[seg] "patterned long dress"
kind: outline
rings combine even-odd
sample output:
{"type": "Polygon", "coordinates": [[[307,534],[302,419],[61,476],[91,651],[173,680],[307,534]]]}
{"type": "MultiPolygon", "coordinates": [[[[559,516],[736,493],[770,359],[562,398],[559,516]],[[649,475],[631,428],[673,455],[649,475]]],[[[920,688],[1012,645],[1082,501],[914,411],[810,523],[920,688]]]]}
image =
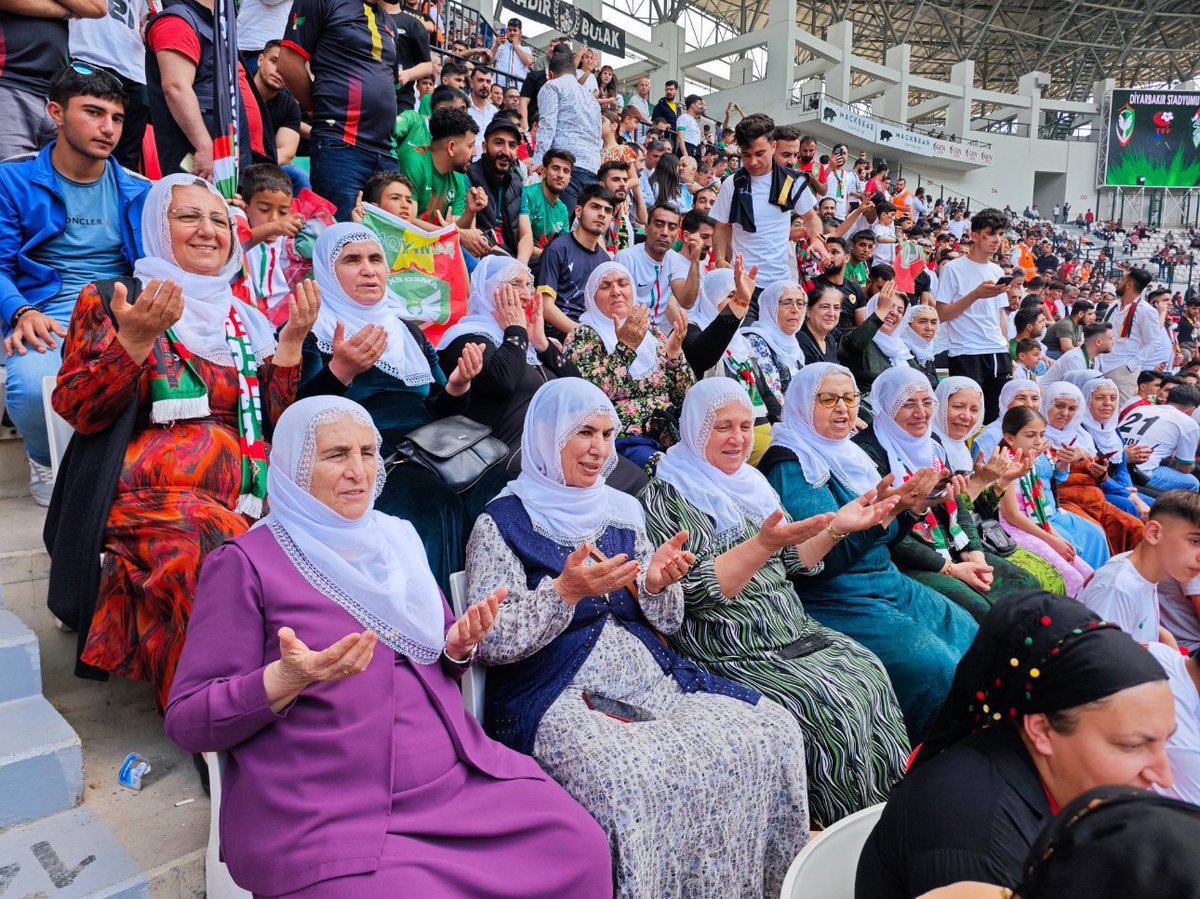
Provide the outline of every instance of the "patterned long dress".
{"type": "MultiPolygon", "coordinates": [[[[682,353],[675,361],[668,358],[666,352],[667,337],[651,324],[649,332],[658,342],[658,361],[656,367],[639,379],[630,377],[629,369],[636,357],[635,352],[619,341],[611,354],[607,352],[599,335],[592,328],[582,325],[569,334],[563,350],[567,360],[574,364],[582,377],[601,389],[613,403],[622,424],[622,430],[618,437],[643,437],[646,424],[655,412],[669,412],[676,419],[682,407],[684,395],[694,382],[692,371],[682,353]]],[[[668,447],[673,441],[668,438],[660,441],[668,447]]]]}
{"type": "MultiPolygon", "coordinates": [[[[777,894],[792,858],[808,839],[808,811],[803,738],[792,717],[766,698],[753,705],[732,697],[703,692],[685,693],[637,638],[610,616],[577,672],[544,714],[534,737],[533,758],[601,824],[610,839],[618,897],[758,897],[777,894]],[[589,709],[581,697],[584,690],[650,710],[655,720],[626,724],[589,709]]],[[[483,597],[501,585],[509,591],[481,651],[484,663],[506,666],[532,657],[569,628],[576,608],[563,603],[548,576],[529,590],[527,572],[488,513],[477,520],[466,550],[470,597],[483,597]]],[[[677,584],[656,597],[645,592],[639,581],[638,602],[647,621],[662,633],[676,630],[683,618],[683,596],[677,584]]],[[[646,572],[655,547],[638,534],[634,554],[646,572]]]]}
{"type": "MultiPolygon", "coordinates": [[[[640,495],[646,509],[648,537],[657,545],[684,529],[691,535],[688,544],[698,561],[683,581],[686,615],[682,627],[668,638],[673,649],[716,674],[758,691],[784,706],[797,718],[804,732],[813,823],[826,827],[851,813],[885,800],[894,784],[902,777],[909,744],[900,707],[884,666],[870,650],[808,616],[788,578],[806,573],[792,548],[781,552],[766,563],[733,600],[722,596],[713,564],[718,553],[713,521],[686,501],[673,486],[655,478],[640,495]],[[784,647],[809,637],[827,645],[798,658],[782,659],[776,654],[784,647]]],[[[758,530],[747,520],[747,534],[758,530]]]]}
{"type": "MultiPolygon", "coordinates": [[[[237,423],[238,371],[193,356],[192,364],[209,391],[210,416],[160,426],[149,421],[149,362],[135,363],[123,348],[93,284],[81,293],[64,342],[64,358],[53,400],[54,407],[78,432],[97,433],[112,425],[132,401],[140,407],[104,533],[104,554],[98,599],[81,661],[129,679],[153,682],[160,710],[164,709],[182,647],[201,562],[209,552],[248,529],[249,520],[233,511],[243,481],[237,423]]],[[[258,369],[264,418],[274,422],[295,397],[301,366],[277,367],[268,359],[258,369]]]]}

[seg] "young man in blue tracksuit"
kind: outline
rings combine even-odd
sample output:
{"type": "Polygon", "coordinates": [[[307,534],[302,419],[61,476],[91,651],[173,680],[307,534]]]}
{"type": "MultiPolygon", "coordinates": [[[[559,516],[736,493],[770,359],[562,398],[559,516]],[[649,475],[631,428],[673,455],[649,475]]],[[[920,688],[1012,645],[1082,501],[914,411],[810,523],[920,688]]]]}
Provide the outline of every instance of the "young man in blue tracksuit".
{"type": "Polygon", "coordinates": [[[57,139],[35,156],[20,157],[0,163],[0,322],[6,357],[6,408],[23,439],[29,460],[31,493],[37,502],[48,506],[53,484],[41,385],[44,377],[57,375],[61,362],[61,345],[79,293],[93,281],[130,275],[141,252],[140,222],[149,182],[122,169],[111,156],[121,136],[125,97],[120,79],[99,67],[75,61],[64,68],[51,83],[47,109],[57,128],[57,139]]]}

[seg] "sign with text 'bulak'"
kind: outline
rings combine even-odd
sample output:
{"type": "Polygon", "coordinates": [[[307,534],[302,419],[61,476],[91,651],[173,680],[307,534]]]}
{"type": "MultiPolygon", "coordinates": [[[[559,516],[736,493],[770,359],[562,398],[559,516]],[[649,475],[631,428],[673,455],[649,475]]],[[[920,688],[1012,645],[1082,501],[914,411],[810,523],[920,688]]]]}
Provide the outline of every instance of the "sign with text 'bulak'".
{"type": "Polygon", "coordinates": [[[557,30],[567,36],[592,48],[623,57],[625,53],[625,31],[593,17],[566,0],[503,0],[503,6],[517,14],[557,30]]]}

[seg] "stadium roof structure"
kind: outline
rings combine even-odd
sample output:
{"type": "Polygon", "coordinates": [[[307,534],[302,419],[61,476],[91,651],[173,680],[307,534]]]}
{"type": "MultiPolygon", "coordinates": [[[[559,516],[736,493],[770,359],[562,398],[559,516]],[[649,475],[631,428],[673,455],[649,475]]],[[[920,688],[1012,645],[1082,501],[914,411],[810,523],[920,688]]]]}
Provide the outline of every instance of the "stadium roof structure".
{"type": "MultiPolygon", "coordinates": [[[[797,22],[802,29],[820,37],[831,24],[847,20],[853,23],[855,54],[882,63],[887,48],[906,43],[912,47],[911,72],[937,80],[948,80],[952,66],[963,60],[974,59],[977,86],[991,91],[1014,91],[1022,74],[1039,70],[1053,76],[1043,95],[1048,99],[1087,101],[1096,81],[1112,77],[1118,86],[1174,86],[1195,78],[1200,68],[1200,6],[1193,0],[1132,0],[1121,4],[1088,0],[797,0],[797,22]]],[[[711,18],[715,30],[710,40],[754,31],[767,26],[768,0],[609,0],[647,24],[677,20],[689,11],[711,18]]],[[[688,41],[704,46],[705,36],[688,41]]],[[[856,86],[867,76],[855,75],[856,86]]]]}

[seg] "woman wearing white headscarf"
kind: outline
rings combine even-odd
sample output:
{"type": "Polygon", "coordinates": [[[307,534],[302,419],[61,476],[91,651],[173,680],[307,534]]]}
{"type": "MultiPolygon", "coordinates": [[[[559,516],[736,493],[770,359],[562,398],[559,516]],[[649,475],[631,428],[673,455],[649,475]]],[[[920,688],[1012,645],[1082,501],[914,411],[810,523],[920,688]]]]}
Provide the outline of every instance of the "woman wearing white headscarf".
{"type": "Polygon", "coordinates": [[[938,312],[934,306],[915,302],[905,312],[896,331],[907,347],[912,356],[912,364],[923,372],[928,379],[932,388],[937,388],[938,380],[935,358],[939,352],[946,348],[937,341],[939,322],[938,312]]]}
{"type": "Polygon", "coordinates": [[[270,474],[271,512],[263,524],[211,553],[197,588],[198,602],[167,713],[166,732],[188,751],[227,753],[221,808],[222,854],[236,883],[257,895],[318,899],[376,896],[611,897],[611,870],[604,835],[587,814],[530,759],[492,742],[463,706],[458,683],[490,629],[505,591],[497,590],[455,621],[440,594],[412,524],[371,509],[383,485],[379,434],[364,408],[341,397],[315,397],[296,402],[278,421],[270,474]]]}
{"type": "Polygon", "coordinates": [[[780,420],[784,396],[791,380],[804,364],[804,354],[796,337],[805,320],[807,301],[804,291],[794,280],[784,280],[768,286],[759,297],[759,319],[746,329],[746,336],[767,383],[766,394],[776,416],[773,421],[780,420]]]}
{"type": "Polygon", "coordinates": [[[901,712],[882,665],[868,650],[810,618],[789,578],[798,579],[801,593],[840,534],[865,532],[889,513],[893,503],[871,504],[870,497],[849,502],[836,513],[793,522],[781,511],[780,500],[765,478],[748,463],[750,408],[744,390],[729,378],[706,379],[691,389],[684,404],[680,443],[670,448],[643,494],[648,531],[655,541],[685,529],[698,561],[682,582],[687,612],[681,627],[668,637],[675,649],[715,673],[760,692],[787,708],[801,724],[806,750],[813,819],[823,826],[884,799],[901,773],[907,745],[901,712]]]}
{"type": "Polygon", "coordinates": [[[1117,430],[1117,383],[1105,378],[1091,379],[1081,388],[1084,402],[1080,419],[1081,428],[1089,435],[1099,457],[1108,460],[1108,475],[1100,485],[1108,500],[1121,510],[1145,520],[1154,498],[1141,495],[1133,484],[1129,471],[1124,442],[1117,430]]]}
{"type": "Polygon", "coordinates": [[[1082,426],[1085,401],[1082,390],[1065,380],[1052,384],[1043,391],[1042,412],[1046,420],[1046,439],[1058,462],[1069,463],[1065,479],[1057,484],[1056,494],[1059,505],[1064,509],[1103,528],[1110,552],[1114,554],[1128,551],[1140,542],[1144,533],[1144,525],[1139,515],[1123,511],[1111,502],[1100,486],[1108,477],[1109,467],[1105,459],[1098,458],[1098,451],[1088,430],[1082,426]]]}
{"type": "MultiPolygon", "coordinates": [[[[903,574],[941,593],[980,621],[998,599],[1013,593],[1040,588],[1035,576],[997,556],[986,552],[973,522],[970,501],[965,492],[971,475],[957,475],[946,501],[930,508],[923,516],[917,516],[909,533],[891,547],[892,559],[903,574]]],[[[892,474],[897,484],[907,481],[915,472],[929,467],[940,473],[958,471],[948,461],[946,450],[932,428],[940,407],[924,373],[912,368],[891,369],[877,377],[873,391],[874,414],[871,425],[852,439],[874,460],[881,476],[892,474]]],[[[1002,490],[1019,474],[1015,468],[1002,490]]]]}
{"type": "MultiPolygon", "coordinates": [[[[360,225],[342,222],[324,230],[317,240],[313,255],[314,276],[324,302],[304,348],[304,368],[298,396],[332,395],[354,400],[368,410],[381,434],[383,457],[392,456],[399,441],[411,431],[450,415],[469,415],[472,381],[482,370],[485,340],[465,344],[455,369],[446,377],[435,352],[417,324],[400,319],[387,284],[388,270],[382,245],[375,233],[360,225]]],[[[394,472],[376,508],[411,522],[420,534],[439,585],[448,591],[450,574],[462,569],[469,524],[508,480],[506,469],[497,465],[461,496],[446,486],[439,477],[418,465],[405,465],[394,472]]]]}
{"type": "MultiPolygon", "coordinates": [[[[887,670],[903,711],[911,744],[919,743],[948,690],[958,660],[970,643],[977,628],[970,615],[933,590],[902,575],[892,561],[888,548],[910,530],[916,519],[909,510],[921,508],[937,477],[928,469],[897,489],[887,488],[882,493],[900,497],[892,516],[876,527],[841,538],[824,558],[824,567],[799,585],[807,612],[820,623],[849,636],[876,654],[887,670]]],[[[788,513],[798,520],[831,513],[876,488],[880,478],[874,462],[850,437],[861,396],[848,369],[828,363],[815,363],[804,367],[788,389],[783,423],[774,428],[772,447],[759,465],[788,513]]]]}
{"type": "Polygon", "coordinates": [[[79,631],[79,674],[87,676],[114,674],[155,683],[159,705],[164,707],[180,651],[200,565],[206,555],[261,514],[267,487],[266,440],[272,423],[294,399],[300,374],[301,346],[318,312],[319,292],[313,284],[300,287],[289,300],[290,318],[277,337],[269,321],[254,307],[237,300],[229,281],[241,269],[242,255],[225,202],[208,182],[180,173],[158,181],[146,196],[142,225],[145,255],[135,263],[135,278],[92,284],[82,292],[67,337],[53,407],[77,430],[60,479],[46,529],[53,557],[49,602],[56,615],[79,631]]]}
{"type": "Polygon", "coordinates": [[[596,387],[578,379],[565,379],[543,386],[530,405],[523,440],[523,472],[477,521],[470,541],[467,573],[472,599],[505,585],[510,592],[481,651],[489,667],[485,723],[493,737],[533,757],[589,810],[610,836],[619,897],[764,895],[777,892],[791,858],[807,840],[808,822],[803,737],[788,713],[754,692],[718,678],[666,649],[657,635],[676,632],[684,616],[684,597],[678,582],[695,559],[683,546],[690,535],[672,532],[657,549],[648,536],[639,502],[604,483],[617,458],[613,439],[619,423],[610,402],[596,387]]]}
{"type": "Polygon", "coordinates": [[[1019,407],[1029,407],[1041,410],[1041,390],[1036,382],[1022,379],[1008,381],[1001,389],[998,400],[999,416],[975,436],[971,446],[972,451],[977,458],[980,454],[988,459],[1005,437],[1001,425],[1004,414],[1011,409],[1019,407]]]}
{"type": "Polygon", "coordinates": [[[493,435],[507,444],[514,455],[519,449],[527,406],[538,388],[553,378],[580,376],[574,364],[565,358],[558,344],[546,337],[541,296],[535,291],[530,269],[522,263],[507,256],[483,257],[472,274],[467,314],[443,334],[437,348],[443,371],[453,371],[469,344],[484,344],[482,371],[472,380],[471,405],[466,415],[492,428],[493,435]]]}
{"type": "Polygon", "coordinates": [[[567,338],[565,352],[582,377],[599,387],[615,405],[621,424],[618,434],[618,451],[640,467],[656,452],[673,443],[677,419],[686,392],[693,382],[693,375],[681,348],[686,330],[676,327],[669,338],[650,322],[648,308],[636,302],[632,276],[626,268],[615,261],[600,264],[589,277],[585,287],[586,310],[579,320],[579,325],[567,338]]]}
{"type": "MultiPolygon", "coordinates": [[[[984,408],[983,392],[975,380],[962,376],[952,376],[940,382],[935,393],[937,407],[933,423],[933,430],[946,454],[947,465],[953,472],[974,473],[977,465],[970,446],[971,438],[978,432],[984,408]]],[[[1009,463],[1001,473],[999,465],[990,472],[987,480],[974,478],[968,492],[974,511],[984,518],[995,518],[998,511],[999,497],[1013,477],[1024,475],[1022,460],[1013,459],[1006,449],[1000,455],[1008,455],[1009,463]],[[1000,474],[999,480],[989,482],[991,475],[1000,474]]],[[[1051,563],[1022,547],[1017,547],[1006,559],[1035,578],[1042,589],[1048,592],[1062,594],[1066,592],[1063,577],[1051,563]]],[[[986,467],[989,460],[982,460],[979,465],[986,467]]]]}
{"type": "Polygon", "coordinates": [[[838,345],[838,360],[850,369],[860,389],[865,393],[870,393],[874,380],[882,373],[893,367],[918,367],[914,357],[899,331],[905,312],[905,297],[896,292],[894,281],[890,281],[866,303],[864,323],[843,334],[838,345]]]}

